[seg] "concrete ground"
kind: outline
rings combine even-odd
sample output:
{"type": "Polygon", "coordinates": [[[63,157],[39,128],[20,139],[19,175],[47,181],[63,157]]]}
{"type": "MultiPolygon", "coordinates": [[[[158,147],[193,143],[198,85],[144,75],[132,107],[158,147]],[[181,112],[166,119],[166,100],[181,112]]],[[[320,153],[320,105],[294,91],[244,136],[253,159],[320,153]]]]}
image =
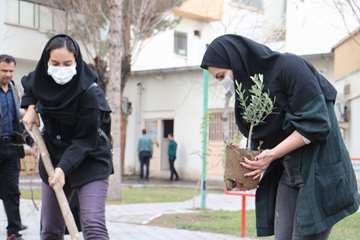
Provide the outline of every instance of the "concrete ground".
{"type": "MultiPolygon", "coordinates": [[[[193,231],[172,229],[147,225],[145,224],[155,218],[164,214],[171,213],[183,213],[190,212],[199,207],[199,196],[195,198],[187,201],[174,203],[129,204],[119,205],[107,205],[106,214],[107,224],[111,239],[118,240],[198,240],[234,240],[243,238],[222,234],[217,234],[193,231]]],[[[40,212],[34,208],[32,201],[28,200],[21,200],[21,214],[23,223],[30,227],[22,233],[25,240],[39,240],[39,226],[40,212]]],[[[237,196],[233,196],[225,195],[221,193],[209,193],[207,196],[207,208],[214,210],[241,210],[241,198],[237,196]]],[[[141,187],[145,185],[153,185],[160,186],[169,184],[168,182],[159,180],[147,182],[139,182],[135,180],[129,180],[123,184],[137,187],[141,187]]],[[[5,236],[6,218],[3,208],[0,208],[0,236],[5,236]]],[[[176,182],[172,186],[183,187],[191,186],[195,183],[187,182],[176,182]]],[[[247,205],[247,209],[254,209],[254,198],[248,198],[247,205]]],[[[22,188],[27,188],[30,180],[22,177],[21,184],[22,188]]],[[[39,179],[35,179],[32,184],[36,187],[39,179]]]]}

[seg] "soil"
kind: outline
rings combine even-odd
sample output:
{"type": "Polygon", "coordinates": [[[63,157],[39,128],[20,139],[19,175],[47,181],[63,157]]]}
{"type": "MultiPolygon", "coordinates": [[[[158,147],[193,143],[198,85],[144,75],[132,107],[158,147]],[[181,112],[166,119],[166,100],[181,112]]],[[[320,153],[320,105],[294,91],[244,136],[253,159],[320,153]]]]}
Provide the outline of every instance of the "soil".
{"type": "Polygon", "coordinates": [[[245,177],[244,174],[252,171],[244,167],[239,163],[244,162],[245,157],[250,160],[254,160],[254,157],[259,154],[259,151],[250,151],[245,149],[241,149],[235,145],[230,144],[226,146],[225,168],[224,177],[225,186],[228,191],[235,189],[244,190],[248,190],[253,189],[257,187],[259,183],[259,179],[254,180],[250,177],[245,177]]]}

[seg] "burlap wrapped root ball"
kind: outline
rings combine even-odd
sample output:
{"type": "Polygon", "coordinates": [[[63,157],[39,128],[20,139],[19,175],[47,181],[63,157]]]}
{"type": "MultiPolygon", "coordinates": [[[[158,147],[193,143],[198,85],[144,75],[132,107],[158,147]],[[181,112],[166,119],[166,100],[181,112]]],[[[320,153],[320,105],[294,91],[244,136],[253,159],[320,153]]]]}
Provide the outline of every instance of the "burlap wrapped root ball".
{"type": "Polygon", "coordinates": [[[244,174],[252,171],[242,166],[240,163],[244,161],[244,157],[250,160],[254,160],[254,157],[259,154],[259,151],[251,151],[244,149],[242,149],[235,145],[230,144],[226,146],[225,155],[225,166],[224,179],[226,190],[231,190],[235,189],[242,190],[248,190],[257,188],[259,183],[259,179],[254,180],[252,177],[245,177],[244,174]]]}

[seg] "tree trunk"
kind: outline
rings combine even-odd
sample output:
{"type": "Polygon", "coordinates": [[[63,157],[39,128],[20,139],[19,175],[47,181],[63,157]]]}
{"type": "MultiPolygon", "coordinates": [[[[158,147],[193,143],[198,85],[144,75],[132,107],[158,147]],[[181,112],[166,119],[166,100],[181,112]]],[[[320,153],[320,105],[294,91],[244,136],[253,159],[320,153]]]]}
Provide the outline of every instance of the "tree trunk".
{"type": "Polygon", "coordinates": [[[251,123],[249,132],[247,145],[247,150],[251,150],[251,148],[252,140],[251,142],[253,131],[254,125],[255,124],[251,123]]]}
{"type": "Polygon", "coordinates": [[[122,34],[121,30],[122,26],[122,0],[110,0],[109,3],[110,15],[109,13],[110,29],[109,39],[110,45],[110,81],[108,87],[108,94],[109,100],[112,110],[112,124],[113,146],[113,155],[114,175],[110,177],[109,198],[113,200],[121,199],[121,151],[120,147],[121,125],[121,120],[120,118],[122,97],[121,92],[121,72],[122,40],[122,34]]]}
{"type": "Polygon", "coordinates": [[[127,114],[122,111],[121,112],[121,172],[123,176],[125,172],[125,155],[126,143],[126,139],[127,133],[126,135],[127,129],[127,114]]]}
{"type": "Polygon", "coordinates": [[[94,66],[96,71],[98,75],[98,80],[97,84],[104,92],[106,96],[107,87],[109,82],[109,75],[107,71],[108,66],[105,60],[99,56],[96,56],[94,59],[94,66]]]}
{"type": "MultiPolygon", "coordinates": [[[[121,95],[124,96],[124,90],[131,73],[131,30],[130,32],[131,26],[131,21],[127,11],[128,7],[127,5],[123,10],[122,35],[123,33],[123,52],[121,64],[122,64],[121,81],[121,95]]],[[[120,142],[121,150],[121,160],[122,166],[121,171],[123,175],[125,171],[125,151],[126,147],[127,127],[127,113],[124,112],[122,107],[121,114],[121,144],[120,142]]],[[[122,104],[124,99],[122,97],[122,104]]],[[[124,106],[123,104],[120,106],[124,106]]]]}

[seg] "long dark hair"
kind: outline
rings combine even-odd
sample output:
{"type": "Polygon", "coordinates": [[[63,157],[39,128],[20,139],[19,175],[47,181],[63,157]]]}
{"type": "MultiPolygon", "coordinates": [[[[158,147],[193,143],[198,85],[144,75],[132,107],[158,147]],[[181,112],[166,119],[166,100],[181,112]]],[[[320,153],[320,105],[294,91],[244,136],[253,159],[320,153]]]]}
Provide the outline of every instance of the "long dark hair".
{"type": "Polygon", "coordinates": [[[65,48],[69,51],[74,54],[76,60],[78,53],[74,44],[73,40],[66,36],[58,36],[60,37],[56,37],[51,40],[45,50],[48,57],[50,57],[50,55],[51,51],[56,49],[65,48]]]}

